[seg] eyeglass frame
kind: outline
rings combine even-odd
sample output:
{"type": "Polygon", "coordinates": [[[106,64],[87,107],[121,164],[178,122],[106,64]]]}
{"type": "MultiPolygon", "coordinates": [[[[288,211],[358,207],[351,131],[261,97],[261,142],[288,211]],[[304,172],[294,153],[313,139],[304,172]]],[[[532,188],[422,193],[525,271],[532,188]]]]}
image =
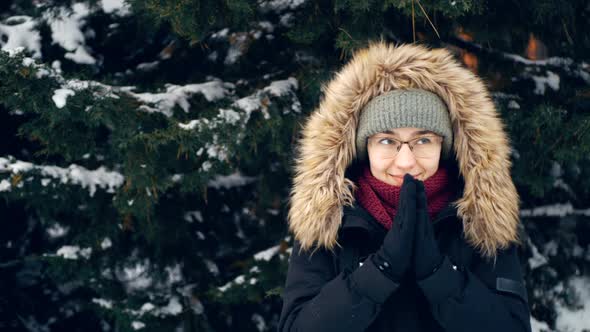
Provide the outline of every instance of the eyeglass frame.
{"type": "MultiPolygon", "coordinates": [[[[413,151],[414,146],[410,144],[413,141],[415,141],[422,138],[433,137],[439,138],[441,147],[444,140],[444,136],[439,135],[435,133],[429,133],[423,136],[416,137],[407,141],[400,140],[392,137],[381,137],[393,140],[400,143],[399,147],[397,148],[396,153],[392,158],[397,157],[398,154],[404,144],[407,144],[409,148],[412,153],[416,158],[416,156],[413,151]]],[[[369,136],[371,137],[367,137],[367,145],[372,138],[374,138],[374,136],[369,136]]],[[[380,134],[381,133],[377,133],[376,135],[380,134]]],[[[423,158],[425,157],[421,157],[419,158],[423,158]]]]}

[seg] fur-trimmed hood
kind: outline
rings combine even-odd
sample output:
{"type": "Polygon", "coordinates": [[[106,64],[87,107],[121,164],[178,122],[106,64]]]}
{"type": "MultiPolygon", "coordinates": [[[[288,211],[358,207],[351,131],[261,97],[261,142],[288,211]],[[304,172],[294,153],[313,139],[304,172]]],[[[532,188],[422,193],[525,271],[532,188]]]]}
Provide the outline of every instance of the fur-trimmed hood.
{"type": "Polygon", "coordinates": [[[502,249],[514,242],[518,242],[519,198],[510,174],[511,162],[509,141],[500,118],[482,81],[458,62],[447,49],[431,49],[417,45],[395,46],[380,42],[356,52],[351,61],[342,68],[324,88],[324,96],[319,106],[310,116],[304,126],[298,146],[289,213],[289,227],[303,249],[322,247],[332,250],[337,244],[337,236],[342,218],[342,207],[354,204],[354,183],[345,176],[345,172],[355,158],[355,136],[360,112],[366,103],[374,97],[393,89],[419,88],[437,93],[447,105],[454,133],[453,148],[459,172],[465,184],[462,197],[454,202],[457,207],[457,215],[462,220],[465,239],[484,256],[494,257],[498,249],[502,249]]]}

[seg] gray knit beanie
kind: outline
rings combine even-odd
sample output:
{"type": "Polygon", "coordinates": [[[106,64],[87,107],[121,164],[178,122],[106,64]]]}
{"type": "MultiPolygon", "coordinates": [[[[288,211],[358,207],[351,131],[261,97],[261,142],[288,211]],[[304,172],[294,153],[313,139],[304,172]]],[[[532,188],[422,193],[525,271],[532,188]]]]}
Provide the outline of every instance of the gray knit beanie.
{"type": "Polygon", "coordinates": [[[409,127],[422,128],[432,131],[444,137],[442,149],[441,160],[448,158],[452,146],[453,136],[451,123],[446,105],[435,93],[419,89],[410,89],[406,90],[393,90],[373,98],[366,104],[361,113],[357,129],[356,141],[357,159],[366,161],[367,155],[367,138],[374,134],[397,128],[409,127]]]}

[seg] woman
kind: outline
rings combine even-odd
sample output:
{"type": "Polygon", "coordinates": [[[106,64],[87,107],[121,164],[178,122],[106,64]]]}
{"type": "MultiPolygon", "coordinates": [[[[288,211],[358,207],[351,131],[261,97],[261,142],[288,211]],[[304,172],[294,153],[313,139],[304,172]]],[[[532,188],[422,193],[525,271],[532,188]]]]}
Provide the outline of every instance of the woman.
{"type": "Polygon", "coordinates": [[[518,233],[518,196],[510,176],[509,144],[501,122],[482,82],[458,63],[448,51],[413,45],[393,46],[378,42],[358,52],[325,88],[324,99],[305,125],[299,147],[288,222],[294,241],[283,298],[283,306],[278,331],[530,331],[530,313],[516,246],[520,244],[518,233]]]}

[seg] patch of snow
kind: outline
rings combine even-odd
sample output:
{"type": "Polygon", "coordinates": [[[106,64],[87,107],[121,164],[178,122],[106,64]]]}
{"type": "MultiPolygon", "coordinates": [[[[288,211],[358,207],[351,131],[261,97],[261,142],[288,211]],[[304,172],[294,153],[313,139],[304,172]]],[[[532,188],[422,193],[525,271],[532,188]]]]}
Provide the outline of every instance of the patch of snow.
{"type": "Polygon", "coordinates": [[[573,61],[572,59],[559,57],[551,57],[546,59],[540,60],[530,60],[516,54],[506,53],[501,54],[506,58],[527,65],[536,65],[545,66],[549,65],[554,66],[572,65],[573,61]]]}
{"type": "Polygon", "coordinates": [[[191,309],[192,309],[194,313],[198,315],[203,314],[204,311],[204,307],[202,303],[200,302],[198,298],[195,298],[191,299],[191,309]]]}
{"type": "Polygon", "coordinates": [[[270,104],[269,96],[280,97],[291,95],[291,109],[283,109],[283,114],[287,114],[291,110],[297,113],[301,113],[301,104],[296,95],[294,90],[298,88],[298,82],[295,78],[291,77],[285,80],[274,81],[262,89],[255,92],[255,93],[235,101],[232,105],[233,106],[246,111],[246,116],[243,123],[247,123],[251,113],[258,110],[262,112],[265,119],[269,119],[270,116],[267,109],[270,104]]]}
{"type": "Polygon", "coordinates": [[[103,11],[108,14],[115,13],[121,16],[125,16],[129,14],[130,14],[130,7],[128,3],[124,0],[101,0],[101,3],[103,11]]]}
{"type": "Polygon", "coordinates": [[[133,97],[144,103],[155,105],[155,108],[146,105],[142,105],[141,109],[150,112],[159,112],[169,117],[172,116],[172,110],[177,104],[183,111],[188,112],[190,107],[189,98],[193,95],[199,93],[203,95],[209,102],[215,101],[223,98],[230,94],[230,89],[234,88],[234,84],[222,82],[218,80],[214,80],[209,82],[197,84],[190,84],[182,86],[170,84],[166,84],[166,91],[159,93],[134,93],[129,90],[128,93],[133,97]]]}
{"type": "Polygon", "coordinates": [[[133,321],[131,324],[131,325],[134,330],[138,330],[144,328],[145,326],[145,324],[143,322],[139,321],[133,321]]]}
{"type": "Polygon", "coordinates": [[[205,264],[206,264],[209,271],[210,272],[214,275],[219,275],[219,269],[217,265],[212,261],[208,259],[204,259],[205,264]]]}
{"type": "Polygon", "coordinates": [[[224,292],[228,290],[233,284],[239,285],[244,283],[245,282],[245,278],[244,275],[239,275],[232,281],[231,281],[220,287],[218,287],[218,289],[220,292],[224,292]]]}
{"type": "Polygon", "coordinates": [[[62,226],[58,223],[53,223],[48,229],[47,227],[47,232],[49,236],[53,239],[59,238],[62,237],[68,233],[69,229],[70,228],[62,226]]]}
{"type": "Polygon", "coordinates": [[[269,0],[265,1],[260,1],[259,4],[260,9],[264,12],[272,11],[277,12],[288,10],[293,10],[299,7],[304,4],[306,0],[269,0]]]}
{"type": "Polygon", "coordinates": [[[206,161],[202,163],[201,168],[204,172],[206,172],[211,169],[212,165],[211,162],[207,161],[206,161]]]}
{"type": "Polygon", "coordinates": [[[528,239],[528,244],[531,248],[532,252],[532,257],[528,259],[528,262],[531,269],[535,269],[547,263],[548,261],[546,257],[540,254],[536,246],[534,245],[530,239],[528,239]]]}
{"type": "Polygon", "coordinates": [[[514,100],[510,100],[508,104],[508,108],[513,109],[520,109],[520,105],[514,100]]]}
{"type": "MultiPolygon", "coordinates": [[[[227,150],[228,150],[227,146],[219,145],[218,145],[214,143],[207,142],[205,145],[206,151],[208,156],[223,161],[227,159],[227,150]]],[[[216,135],[215,135],[213,139],[214,142],[217,142],[218,139],[216,135]]]]}
{"type": "Polygon", "coordinates": [[[132,265],[128,265],[117,269],[115,273],[117,277],[124,285],[128,293],[129,292],[141,291],[153,285],[153,281],[150,275],[150,264],[148,260],[143,260],[145,261],[136,262],[132,265]]]}
{"type": "Polygon", "coordinates": [[[540,321],[536,320],[532,315],[530,320],[531,326],[531,331],[534,332],[547,332],[551,331],[551,330],[547,324],[547,323],[540,321]]]}
{"type": "Polygon", "coordinates": [[[180,282],[184,279],[183,278],[180,264],[176,264],[173,266],[166,266],[165,268],[167,275],[167,282],[169,285],[180,282]]]}
{"type": "Polygon", "coordinates": [[[194,210],[196,211],[191,211],[185,212],[183,219],[188,222],[191,223],[195,221],[195,220],[201,223],[204,221],[204,220],[200,211],[194,210]]]}
{"type": "Polygon", "coordinates": [[[554,161],[551,164],[551,168],[550,173],[552,177],[561,177],[563,174],[563,170],[560,164],[554,161]]]}
{"type": "Polygon", "coordinates": [[[245,282],[245,278],[244,275],[240,275],[234,279],[234,282],[239,285],[244,283],[245,282]]]}
{"type": "Polygon", "coordinates": [[[258,331],[262,332],[267,330],[267,326],[265,321],[263,317],[261,315],[257,314],[253,314],[251,319],[255,324],[258,330],[258,331]]]}
{"type": "Polygon", "coordinates": [[[274,32],[274,27],[272,23],[268,21],[260,21],[259,23],[258,21],[258,26],[264,30],[266,32],[270,33],[274,32]]]}
{"type": "Polygon", "coordinates": [[[48,176],[59,180],[64,184],[76,184],[89,189],[91,197],[93,196],[97,187],[103,188],[110,193],[114,193],[116,189],[122,185],[124,181],[124,177],[120,173],[107,171],[105,167],[101,166],[96,170],[91,171],[81,166],[71,164],[67,169],[55,166],[38,166],[28,162],[19,161],[11,157],[8,158],[0,157],[0,171],[9,171],[14,174],[23,173],[34,170],[40,172],[42,176],[48,176]]]}
{"type": "Polygon", "coordinates": [[[158,316],[163,316],[170,315],[174,316],[179,314],[182,312],[183,308],[179,301],[178,297],[174,296],[169,300],[169,301],[167,305],[163,307],[158,310],[158,316]]]}
{"type": "Polygon", "coordinates": [[[152,303],[149,302],[145,302],[140,309],[139,314],[140,316],[152,311],[156,308],[152,303]]]}
{"type": "Polygon", "coordinates": [[[213,179],[208,182],[208,186],[217,189],[223,188],[228,189],[235,187],[243,186],[253,182],[257,179],[254,177],[249,177],[241,175],[241,173],[237,172],[226,176],[218,175],[213,179]]]}
{"type": "Polygon", "coordinates": [[[57,250],[56,255],[59,256],[63,257],[65,259],[77,260],[78,258],[82,257],[86,259],[89,259],[92,252],[92,248],[88,247],[88,248],[79,249],[81,248],[78,246],[72,246],[66,245],[57,250]]]}
{"type": "Polygon", "coordinates": [[[61,63],[59,60],[54,60],[51,65],[51,68],[59,75],[61,75],[62,74],[61,63]]]}
{"type": "Polygon", "coordinates": [[[0,182],[0,192],[9,191],[10,191],[11,187],[11,183],[8,180],[4,179],[1,181],[0,182]]]}
{"type": "Polygon", "coordinates": [[[81,64],[87,64],[91,65],[96,63],[96,59],[90,55],[86,48],[82,47],[78,47],[74,50],[76,51],[65,53],[64,56],[65,58],[73,61],[74,62],[81,64]]]}
{"type": "Polygon", "coordinates": [[[156,69],[159,64],[160,61],[157,60],[152,62],[141,63],[136,66],[136,69],[142,71],[147,72],[156,69]]]}
{"type": "Polygon", "coordinates": [[[543,206],[536,207],[531,209],[524,209],[520,211],[520,217],[563,217],[568,215],[577,214],[584,214],[587,210],[574,210],[574,209],[571,203],[566,203],[564,204],[555,204],[543,206]]]}
{"type": "Polygon", "coordinates": [[[269,248],[263,251],[259,252],[254,255],[254,259],[257,260],[271,261],[272,257],[278,253],[280,249],[280,245],[278,245],[269,248]]]}
{"type": "Polygon", "coordinates": [[[294,13],[288,12],[282,15],[281,16],[279,22],[281,26],[288,27],[292,27],[294,18],[295,18],[293,14],[294,13]]]}
{"type": "Polygon", "coordinates": [[[52,32],[52,40],[67,51],[65,57],[77,63],[84,64],[96,64],[96,59],[90,54],[86,44],[86,40],[81,28],[86,24],[85,20],[90,12],[89,6],[84,3],[74,3],[71,8],[71,12],[64,8],[60,8],[56,13],[48,12],[43,15],[49,26],[52,32]]]}
{"type": "Polygon", "coordinates": [[[208,55],[207,58],[209,60],[213,62],[217,61],[218,55],[217,51],[214,51],[208,55]]]}
{"type": "Polygon", "coordinates": [[[181,129],[188,130],[193,130],[198,127],[201,123],[208,123],[208,120],[206,119],[198,119],[194,120],[189,121],[191,122],[185,123],[180,123],[178,124],[181,129]]]}
{"type": "Polygon", "coordinates": [[[94,298],[93,297],[92,302],[97,304],[102,307],[108,309],[112,309],[113,305],[112,301],[99,298],[94,298]]]}
{"type": "Polygon", "coordinates": [[[101,243],[101,248],[104,250],[108,249],[108,248],[112,247],[112,242],[109,237],[105,237],[101,243]]]}
{"type": "Polygon", "coordinates": [[[557,254],[558,249],[558,245],[556,241],[554,240],[550,240],[552,241],[547,242],[544,247],[543,250],[544,255],[549,256],[556,256],[557,254]]]}
{"type": "Polygon", "coordinates": [[[288,79],[271,82],[271,84],[263,89],[263,91],[267,91],[272,95],[279,97],[289,94],[294,90],[298,90],[298,80],[293,77],[289,77],[288,79]]]}
{"type": "Polygon", "coordinates": [[[231,109],[220,109],[219,111],[218,118],[220,118],[226,122],[227,123],[234,125],[241,120],[240,115],[235,111],[231,109]]]}
{"type": "Polygon", "coordinates": [[[225,28],[217,32],[212,34],[211,37],[211,38],[216,39],[222,39],[227,38],[229,32],[229,28],[225,28]]]}
{"type": "Polygon", "coordinates": [[[61,109],[62,108],[66,105],[66,103],[67,97],[76,95],[74,91],[70,89],[58,89],[54,91],[54,96],[53,94],[52,99],[57,107],[61,109]]]}
{"type": "Polygon", "coordinates": [[[541,95],[545,94],[546,88],[548,85],[551,89],[555,91],[559,90],[560,78],[558,75],[553,72],[548,70],[547,72],[547,76],[541,76],[531,75],[531,77],[535,83],[535,88],[534,93],[541,95]]]}
{"type": "Polygon", "coordinates": [[[270,116],[267,110],[267,106],[263,105],[262,101],[260,97],[256,95],[251,95],[240,99],[234,102],[232,106],[234,106],[243,110],[246,112],[246,123],[250,116],[253,111],[260,110],[262,111],[265,119],[270,119],[270,116]]]}
{"type": "Polygon", "coordinates": [[[559,303],[556,306],[556,310],[557,316],[555,324],[557,331],[578,332],[582,332],[590,330],[590,279],[584,275],[579,277],[573,277],[569,280],[568,285],[576,302],[573,308],[567,306],[559,303]]]}
{"type": "Polygon", "coordinates": [[[25,49],[31,52],[33,57],[37,59],[41,58],[41,40],[40,33],[36,30],[37,22],[32,17],[26,16],[12,16],[0,23],[0,35],[5,36],[6,42],[0,40],[2,47],[1,49],[8,52],[12,55],[22,52],[25,49]]]}
{"type": "Polygon", "coordinates": [[[238,59],[242,56],[247,47],[248,33],[242,32],[232,33],[231,38],[229,38],[230,42],[230,46],[228,49],[226,57],[224,61],[224,65],[231,65],[236,63],[238,59]]]}
{"type": "Polygon", "coordinates": [[[175,316],[182,312],[183,308],[177,296],[172,296],[169,301],[165,306],[158,307],[149,302],[144,303],[139,310],[135,310],[127,309],[126,311],[131,314],[137,317],[141,317],[147,314],[149,314],[156,317],[175,316]]]}

